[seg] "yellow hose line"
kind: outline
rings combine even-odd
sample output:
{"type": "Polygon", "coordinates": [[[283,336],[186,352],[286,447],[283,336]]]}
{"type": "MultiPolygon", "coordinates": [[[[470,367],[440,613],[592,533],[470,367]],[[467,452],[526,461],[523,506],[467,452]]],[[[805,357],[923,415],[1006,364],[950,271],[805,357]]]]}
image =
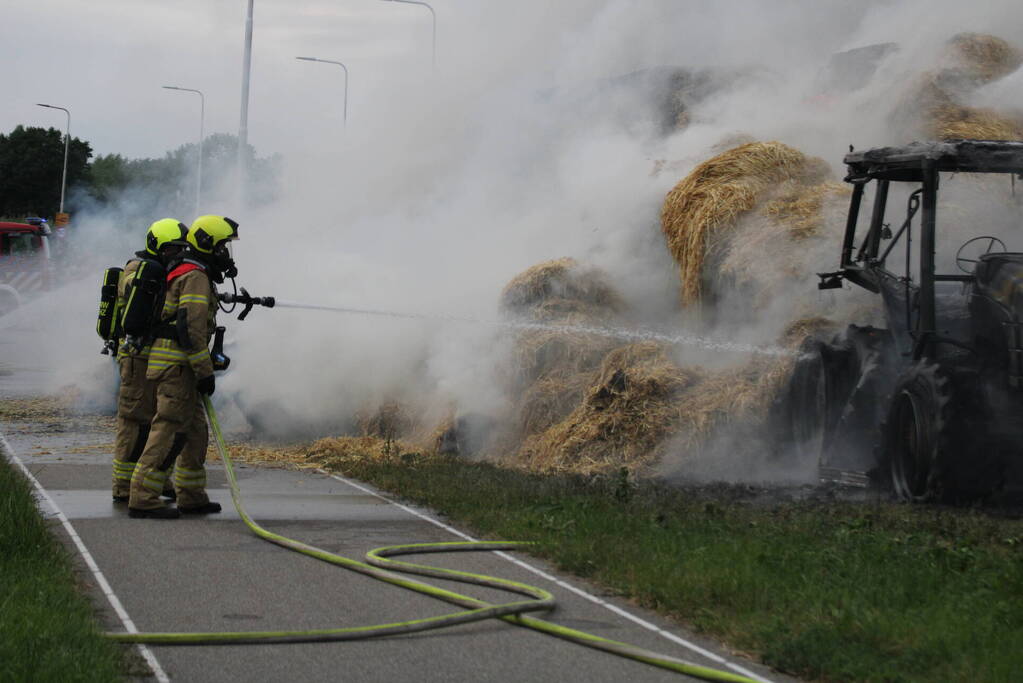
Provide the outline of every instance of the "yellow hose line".
{"type": "Polygon", "coordinates": [[[344,557],[274,533],[258,525],[245,510],[231,459],[226,448],[219,422],[209,397],[204,397],[206,411],[228,479],[233,502],[240,517],[257,536],[281,546],[347,569],[467,608],[463,611],[402,622],[355,627],[293,631],[263,631],[196,633],[106,633],[107,637],[120,642],[171,645],[225,644],[353,640],[409,633],[473,622],[497,617],[517,626],[529,628],[661,668],[708,680],[735,683],[754,683],[754,679],[715,669],[526,616],[525,612],[546,611],[554,608],[554,598],[547,590],[506,579],[393,560],[392,556],[438,552],[510,550],[529,544],[509,542],[457,542],[401,545],[374,549],[367,553],[368,563],[344,557]],[[398,575],[388,569],[500,589],[527,596],[531,599],[495,605],[398,575]]]}

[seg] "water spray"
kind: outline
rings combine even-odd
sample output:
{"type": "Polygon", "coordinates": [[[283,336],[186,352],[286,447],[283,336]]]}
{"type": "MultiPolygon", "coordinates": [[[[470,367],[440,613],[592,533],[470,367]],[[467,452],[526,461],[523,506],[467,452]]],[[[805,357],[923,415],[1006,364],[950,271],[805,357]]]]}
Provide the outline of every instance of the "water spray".
{"type": "Polygon", "coordinates": [[[693,346],[711,350],[779,357],[795,356],[796,352],[779,346],[765,345],[761,346],[708,337],[685,334],[671,334],[642,328],[631,329],[603,326],[556,324],[519,320],[496,320],[465,316],[403,312],[303,303],[266,297],[271,303],[261,303],[257,298],[253,298],[258,305],[305,310],[314,310],[354,315],[374,316],[416,320],[439,320],[448,322],[524,330],[540,330],[566,334],[582,334],[633,341],[657,341],[673,346],[693,346]]]}
{"type": "Polygon", "coordinates": [[[417,313],[316,304],[282,300],[270,296],[258,297],[250,295],[244,287],[237,293],[220,293],[217,298],[223,303],[231,304],[238,303],[243,304],[244,308],[238,319],[243,320],[255,306],[286,308],[330,312],[345,314],[415,320],[438,320],[447,322],[524,330],[539,330],[565,334],[580,334],[632,341],[655,341],[674,346],[685,346],[698,347],[710,350],[778,357],[796,356],[796,352],[777,345],[754,345],[715,338],[684,334],[671,334],[643,328],[631,329],[603,326],[555,324],[521,320],[496,320],[461,315],[417,313]]]}

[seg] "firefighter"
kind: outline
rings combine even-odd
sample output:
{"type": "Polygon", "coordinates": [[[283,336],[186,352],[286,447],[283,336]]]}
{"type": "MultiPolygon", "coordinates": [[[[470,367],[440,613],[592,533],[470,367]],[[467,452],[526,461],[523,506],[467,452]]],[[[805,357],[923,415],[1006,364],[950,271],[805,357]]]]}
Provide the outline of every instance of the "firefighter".
{"type": "MultiPolygon", "coordinates": [[[[114,502],[128,502],[132,477],[137,462],[147,441],[156,406],[155,384],[146,378],[147,363],[150,350],[149,345],[138,349],[124,343],[117,348],[117,361],[120,378],[117,407],[116,432],[114,451],[112,497],[114,502]]],[[[118,304],[115,310],[125,310],[127,287],[141,264],[147,261],[157,261],[162,266],[187,246],[187,227],[176,219],[166,218],[153,223],[147,231],[146,249],[135,253],[135,258],[128,261],[117,281],[118,304]]],[[[169,483],[164,487],[163,496],[174,498],[174,487],[169,483]]]]}
{"type": "Polygon", "coordinates": [[[131,481],[129,515],[133,517],[172,519],[183,513],[205,514],[220,512],[220,504],[209,500],[205,490],[206,481],[205,462],[208,433],[201,395],[212,395],[215,388],[212,361],[208,346],[215,329],[215,316],[218,305],[214,284],[237,275],[228,244],[238,237],[238,223],[224,216],[206,215],[196,219],[187,233],[188,250],[169,265],[164,304],[150,353],[146,377],[156,384],[156,409],[149,436],[131,481]],[[174,475],[178,508],[163,505],[159,497],[176,454],[178,459],[174,475]]]}

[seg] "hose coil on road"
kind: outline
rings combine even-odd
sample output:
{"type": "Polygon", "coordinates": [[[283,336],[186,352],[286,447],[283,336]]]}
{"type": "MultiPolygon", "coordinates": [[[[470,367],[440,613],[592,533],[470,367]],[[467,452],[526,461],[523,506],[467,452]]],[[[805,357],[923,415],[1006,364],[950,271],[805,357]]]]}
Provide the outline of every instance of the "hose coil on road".
{"type": "Polygon", "coordinates": [[[462,611],[409,621],[365,626],[295,631],[261,631],[173,633],[106,633],[107,637],[122,643],[185,645],[304,642],[354,640],[424,631],[494,618],[657,667],[705,680],[735,683],[756,683],[754,678],[715,669],[527,616],[528,612],[548,611],[556,607],[553,595],[544,589],[501,578],[389,559],[401,555],[461,551],[489,551],[517,549],[530,544],[514,542],[450,542],[388,546],[369,551],[365,562],[342,556],[274,533],[258,525],[248,514],[243,504],[232,461],[227,451],[217,416],[208,396],[204,396],[205,407],[219,453],[224,463],[233,502],[238,513],[248,528],[259,537],[286,548],[353,571],[466,608],[462,611]],[[410,573],[509,591],[530,598],[496,605],[401,576],[394,572],[410,573]]]}

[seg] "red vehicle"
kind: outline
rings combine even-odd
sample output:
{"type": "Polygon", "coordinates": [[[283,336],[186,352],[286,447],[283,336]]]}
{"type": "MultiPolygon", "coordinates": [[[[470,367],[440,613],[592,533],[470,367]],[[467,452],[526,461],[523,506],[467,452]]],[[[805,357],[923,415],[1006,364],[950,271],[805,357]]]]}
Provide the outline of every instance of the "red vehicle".
{"type": "Polygon", "coordinates": [[[28,219],[28,223],[0,222],[0,316],[18,307],[24,300],[38,293],[49,290],[52,286],[52,261],[49,240],[51,230],[44,219],[28,219]]]}

